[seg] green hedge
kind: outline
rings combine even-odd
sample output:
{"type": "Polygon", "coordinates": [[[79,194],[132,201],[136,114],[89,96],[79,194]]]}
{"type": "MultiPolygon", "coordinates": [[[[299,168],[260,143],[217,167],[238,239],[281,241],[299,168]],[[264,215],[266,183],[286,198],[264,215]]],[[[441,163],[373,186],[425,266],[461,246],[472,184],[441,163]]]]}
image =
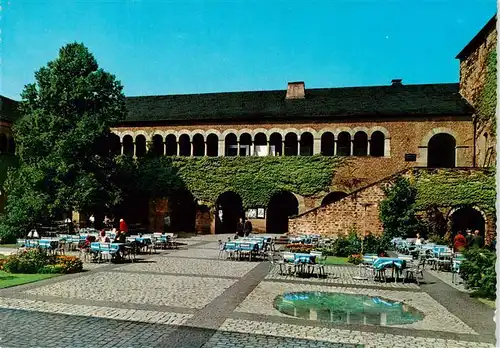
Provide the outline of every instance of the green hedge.
{"type": "Polygon", "coordinates": [[[472,248],[464,252],[465,259],[460,268],[460,274],[467,287],[471,289],[478,290],[481,295],[488,298],[495,299],[496,297],[496,274],[495,270],[496,260],[496,253],[485,249],[476,248],[472,248]]]}

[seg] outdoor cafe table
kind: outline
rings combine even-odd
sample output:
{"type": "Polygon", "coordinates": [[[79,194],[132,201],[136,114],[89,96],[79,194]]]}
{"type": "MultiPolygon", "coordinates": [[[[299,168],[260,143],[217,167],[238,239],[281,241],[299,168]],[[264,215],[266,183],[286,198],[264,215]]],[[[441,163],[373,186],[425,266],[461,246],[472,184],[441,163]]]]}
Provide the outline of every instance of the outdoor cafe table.
{"type": "Polygon", "coordinates": [[[382,270],[383,269],[391,267],[395,267],[396,269],[396,275],[395,282],[397,282],[397,272],[400,271],[406,267],[406,261],[402,259],[398,258],[386,257],[379,257],[373,261],[373,267],[378,271],[382,270]]]}
{"type": "Polygon", "coordinates": [[[241,240],[240,239],[229,242],[226,243],[224,249],[226,250],[247,251],[255,251],[259,249],[259,242],[255,241],[241,240]]]}

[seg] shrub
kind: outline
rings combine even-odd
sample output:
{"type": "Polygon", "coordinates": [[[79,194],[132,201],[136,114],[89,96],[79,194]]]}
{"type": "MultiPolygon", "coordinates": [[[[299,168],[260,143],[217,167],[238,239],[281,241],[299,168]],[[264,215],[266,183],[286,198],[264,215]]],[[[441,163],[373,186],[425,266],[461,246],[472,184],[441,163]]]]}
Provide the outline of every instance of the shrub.
{"type": "Polygon", "coordinates": [[[56,264],[58,265],[47,265],[41,268],[38,273],[47,274],[55,274],[64,273],[62,265],[56,264]]]}
{"type": "Polygon", "coordinates": [[[83,269],[83,263],[78,257],[74,256],[57,256],[56,261],[57,262],[55,266],[59,266],[61,269],[61,273],[67,274],[81,272],[83,269]]]}
{"type": "Polygon", "coordinates": [[[23,250],[16,254],[9,256],[3,266],[4,270],[11,273],[20,273],[31,274],[38,273],[40,269],[49,264],[54,263],[54,257],[48,255],[45,252],[38,249],[31,249],[29,250],[23,250]]]}
{"type": "Polygon", "coordinates": [[[484,296],[492,299],[496,299],[496,275],[495,271],[496,257],[495,253],[485,249],[473,248],[464,252],[465,259],[462,263],[460,269],[460,275],[468,288],[477,289],[484,296]]]}
{"type": "Polygon", "coordinates": [[[347,261],[350,263],[354,263],[352,264],[356,265],[360,264],[363,260],[363,258],[361,254],[352,254],[351,256],[350,254],[347,261]]]}

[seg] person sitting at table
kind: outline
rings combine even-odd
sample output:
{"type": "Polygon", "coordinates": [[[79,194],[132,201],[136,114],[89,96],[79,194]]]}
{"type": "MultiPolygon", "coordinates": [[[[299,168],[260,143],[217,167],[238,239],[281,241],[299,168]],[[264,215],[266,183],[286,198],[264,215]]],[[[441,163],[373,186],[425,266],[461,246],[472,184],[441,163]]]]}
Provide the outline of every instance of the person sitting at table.
{"type": "Polygon", "coordinates": [[[455,252],[459,252],[463,251],[463,250],[467,244],[467,243],[466,239],[462,233],[462,231],[458,231],[458,232],[454,239],[453,244],[454,250],[455,252]]]}
{"type": "Polygon", "coordinates": [[[122,257],[123,259],[124,245],[126,242],[126,236],[124,232],[122,231],[118,231],[113,243],[119,243],[123,244],[118,247],[117,257],[121,259],[122,257]]]}
{"type": "Polygon", "coordinates": [[[101,230],[99,240],[97,240],[101,243],[109,243],[110,241],[109,237],[106,236],[106,232],[103,230],[101,230]]]}

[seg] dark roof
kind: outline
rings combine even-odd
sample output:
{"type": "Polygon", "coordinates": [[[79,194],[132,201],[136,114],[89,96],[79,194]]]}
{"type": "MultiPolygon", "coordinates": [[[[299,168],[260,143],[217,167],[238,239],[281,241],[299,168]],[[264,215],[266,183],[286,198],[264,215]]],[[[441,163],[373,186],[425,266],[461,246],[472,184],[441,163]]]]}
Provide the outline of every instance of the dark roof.
{"type": "Polygon", "coordinates": [[[466,57],[482,43],[486,40],[487,36],[496,28],[496,13],[486,24],[474,37],[458,54],[455,58],[461,60],[466,57]]]}
{"type": "Polygon", "coordinates": [[[15,121],[20,115],[19,111],[18,110],[18,102],[9,98],[0,95],[0,121],[4,121],[11,122],[15,121]]]}
{"type": "Polygon", "coordinates": [[[471,115],[473,111],[471,106],[460,96],[458,83],[438,84],[362,87],[306,89],[305,99],[285,100],[286,90],[270,91],[240,92],[176,95],[127,97],[128,114],[124,123],[135,122],[149,122],[170,121],[174,122],[193,121],[242,121],[309,119],[315,120],[345,117],[371,117],[432,116],[445,115],[452,116],[471,115]]]}

